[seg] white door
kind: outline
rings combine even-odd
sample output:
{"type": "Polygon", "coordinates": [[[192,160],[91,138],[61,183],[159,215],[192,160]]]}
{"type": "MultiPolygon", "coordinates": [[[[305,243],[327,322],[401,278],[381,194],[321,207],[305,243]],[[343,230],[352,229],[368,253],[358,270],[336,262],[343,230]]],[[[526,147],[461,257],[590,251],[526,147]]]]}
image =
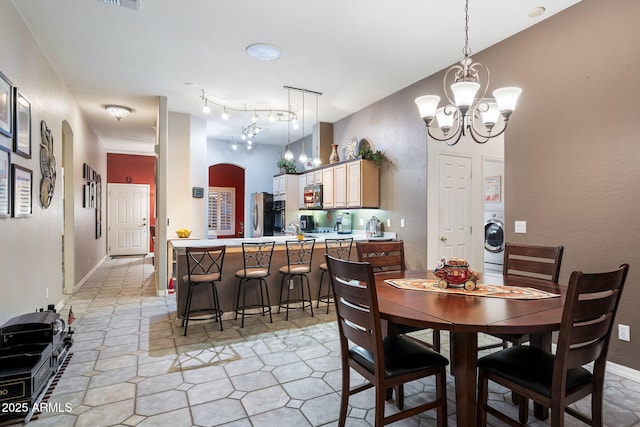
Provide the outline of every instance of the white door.
{"type": "Polygon", "coordinates": [[[440,254],[448,259],[452,257],[464,258],[471,263],[475,260],[469,259],[473,256],[471,233],[471,212],[472,208],[471,189],[471,158],[467,157],[442,154],[439,157],[439,180],[440,184],[439,195],[439,210],[440,254]]]}
{"type": "Polygon", "coordinates": [[[108,204],[109,208],[108,229],[108,239],[109,255],[146,255],[149,250],[148,222],[149,214],[149,185],[135,184],[108,184],[108,204]]]}

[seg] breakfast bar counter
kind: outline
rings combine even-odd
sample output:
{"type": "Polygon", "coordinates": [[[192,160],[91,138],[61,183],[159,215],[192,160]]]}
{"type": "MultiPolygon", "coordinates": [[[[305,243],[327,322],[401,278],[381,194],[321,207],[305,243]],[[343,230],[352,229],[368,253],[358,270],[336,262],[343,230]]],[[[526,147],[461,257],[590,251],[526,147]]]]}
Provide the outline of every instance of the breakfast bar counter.
{"type": "MultiPolygon", "coordinates": [[[[271,265],[270,276],[266,278],[271,306],[277,308],[282,276],[278,271],[280,267],[287,265],[286,246],[285,241],[296,241],[296,235],[281,235],[256,238],[204,239],[174,239],[169,241],[169,277],[175,279],[177,316],[180,317],[186,306],[187,285],[184,279],[187,274],[187,269],[185,251],[185,247],[227,246],[223,264],[222,281],[217,284],[220,307],[226,313],[232,313],[235,309],[239,278],[234,277],[236,272],[243,269],[242,243],[275,241],[271,265]]],[[[377,238],[368,238],[365,233],[356,232],[351,234],[323,233],[314,233],[306,234],[304,238],[316,238],[312,262],[312,268],[309,277],[311,288],[311,300],[317,300],[321,272],[319,266],[324,262],[325,246],[324,239],[337,238],[354,238],[354,245],[351,254],[351,260],[357,260],[355,242],[373,240],[377,238]]],[[[210,288],[204,286],[194,288],[192,309],[200,309],[213,307],[210,288]]],[[[247,301],[259,301],[259,287],[250,285],[247,289],[247,301]]],[[[383,239],[387,240],[396,238],[395,233],[385,233],[383,239]]]]}

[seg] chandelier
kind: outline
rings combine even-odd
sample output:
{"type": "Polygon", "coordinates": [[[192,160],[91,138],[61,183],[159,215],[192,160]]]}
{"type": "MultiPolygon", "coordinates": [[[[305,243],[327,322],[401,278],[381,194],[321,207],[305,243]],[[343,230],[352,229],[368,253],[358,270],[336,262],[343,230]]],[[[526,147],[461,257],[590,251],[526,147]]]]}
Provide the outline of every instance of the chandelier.
{"type": "Polygon", "coordinates": [[[489,84],[490,77],[488,67],[478,62],[474,62],[469,56],[470,52],[468,30],[469,19],[468,8],[469,0],[465,2],[465,44],[463,49],[464,59],[447,70],[443,78],[444,93],[449,103],[439,108],[440,96],[434,95],[420,96],[414,100],[427,127],[427,132],[430,137],[451,146],[455,145],[463,135],[470,135],[474,141],[480,144],[484,144],[490,139],[500,135],[505,132],[510,115],[514,110],[519,96],[522,90],[517,87],[505,87],[497,89],[492,92],[493,98],[485,97],[489,84]],[[482,84],[480,75],[485,75],[486,83],[482,84]]]}

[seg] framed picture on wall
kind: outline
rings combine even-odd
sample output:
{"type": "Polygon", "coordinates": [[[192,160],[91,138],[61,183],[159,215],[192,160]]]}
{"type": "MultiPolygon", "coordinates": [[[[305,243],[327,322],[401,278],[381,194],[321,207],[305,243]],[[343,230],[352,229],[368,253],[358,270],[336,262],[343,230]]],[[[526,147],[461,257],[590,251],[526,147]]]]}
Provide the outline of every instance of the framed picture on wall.
{"type": "Polygon", "coordinates": [[[28,217],[32,215],[32,195],[33,191],[32,175],[33,175],[31,170],[15,164],[12,164],[12,176],[13,184],[12,188],[13,202],[13,217],[28,217]]]}
{"type": "Polygon", "coordinates": [[[13,137],[13,90],[11,82],[0,71],[0,133],[9,137],[13,137]]]}
{"type": "Polygon", "coordinates": [[[7,147],[0,146],[0,218],[5,218],[9,217],[11,213],[10,192],[10,151],[7,147]]]}
{"type": "Polygon", "coordinates": [[[15,123],[14,148],[14,152],[26,158],[31,158],[31,104],[15,87],[15,123]]]}
{"type": "Polygon", "coordinates": [[[484,202],[501,202],[501,176],[489,176],[484,178],[484,202]]]}

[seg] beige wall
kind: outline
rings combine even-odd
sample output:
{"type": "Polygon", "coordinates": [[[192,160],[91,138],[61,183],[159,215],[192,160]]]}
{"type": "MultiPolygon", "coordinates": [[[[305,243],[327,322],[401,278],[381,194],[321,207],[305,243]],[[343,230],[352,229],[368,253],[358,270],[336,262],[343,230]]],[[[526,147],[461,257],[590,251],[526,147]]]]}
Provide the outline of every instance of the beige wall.
{"type": "MultiPolygon", "coordinates": [[[[640,106],[640,48],[637,42],[639,34],[640,2],[584,0],[578,4],[485,51],[471,54],[473,58],[488,65],[492,74],[492,88],[510,85],[522,86],[523,92],[505,137],[505,195],[506,237],[508,241],[535,244],[561,244],[565,246],[561,280],[566,283],[573,269],[588,272],[612,269],[625,261],[632,265],[617,321],[631,325],[631,344],[613,338],[609,360],[640,370],[640,362],[634,351],[640,338],[640,320],[634,311],[640,302],[640,145],[634,117],[640,106]],[[513,234],[514,220],[527,220],[527,234],[513,234]]],[[[437,73],[400,91],[335,124],[336,142],[343,143],[353,136],[366,137],[391,157],[393,164],[381,172],[382,207],[393,212],[408,211],[408,228],[397,230],[408,246],[408,266],[419,268],[425,264],[427,241],[438,237],[426,235],[424,224],[438,206],[428,206],[424,194],[426,170],[425,129],[413,101],[418,95],[442,92],[442,73],[437,73]]]]}
{"type": "MultiPolygon", "coordinates": [[[[61,239],[64,221],[62,175],[62,121],[67,122],[73,134],[72,142],[73,161],[66,160],[65,178],[73,183],[74,207],[70,213],[74,218],[74,234],[75,256],[66,268],[72,270],[72,287],[83,279],[105,256],[106,231],[104,227],[105,214],[103,209],[103,238],[95,240],[95,210],[82,208],[82,165],[87,162],[99,173],[106,174],[106,158],[104,150],[95,135],[87,125],[76,103],[43,54],[11,3],[3,0],[0,5],[0,69],[31,102],[32,116],[32,159],[27,159],[12,153],[11,161],[33,171],[33,215],[29,218],[16,218],[0,219],[0,325],[11,317],[52,304],[59,304],[62,300],[63,285],[61,239]],[[57,182],[52,203],[48,209],[43,209],[39,202],[39,185],[41,178],[39,162],[40,123],[44,119],[54,136],[54,155],[56,159],[57,182]]],[[[0,135],[0,145],[11,148],[11,140],[0,135]]]]}

